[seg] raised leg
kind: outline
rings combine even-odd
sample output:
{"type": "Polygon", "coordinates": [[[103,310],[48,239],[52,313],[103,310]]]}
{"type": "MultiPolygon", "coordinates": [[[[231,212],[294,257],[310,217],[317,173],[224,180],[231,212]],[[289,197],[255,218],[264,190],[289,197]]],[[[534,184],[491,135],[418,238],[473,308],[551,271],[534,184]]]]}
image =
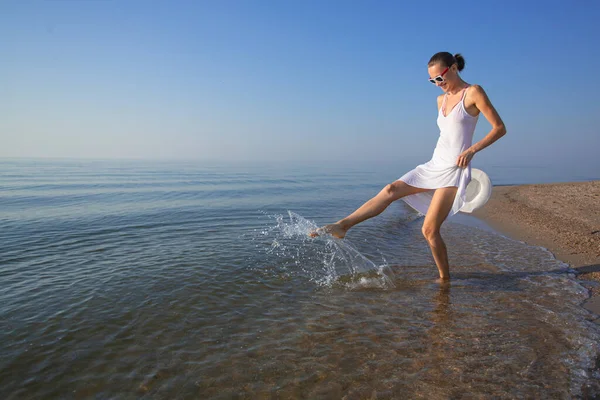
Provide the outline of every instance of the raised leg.
{"type": "Polygon", "coordinates": [[[427,191],[430,189],[422,189],[411,186],[399,180],[385,186],[377,195],[369,200],[351,214],[343,219],[333,224],[327,225],[309,234],[312,238],[324,233],[328,233],[339,238],[343,238],[348,230],[353,226],[365,220],[380,214],[394,201],[411,194],[427,191]]]}
{"type": "Polygon", "coordinates": [[[449,280],[450,278],[447,250],[446,246],[441,236],[440,231],[441,226],[451,210],[457,191],[456,186],[437,189],[434,194],[423,224],[422,231],[429,245],[440,275],[440,280],[449,280]]]}

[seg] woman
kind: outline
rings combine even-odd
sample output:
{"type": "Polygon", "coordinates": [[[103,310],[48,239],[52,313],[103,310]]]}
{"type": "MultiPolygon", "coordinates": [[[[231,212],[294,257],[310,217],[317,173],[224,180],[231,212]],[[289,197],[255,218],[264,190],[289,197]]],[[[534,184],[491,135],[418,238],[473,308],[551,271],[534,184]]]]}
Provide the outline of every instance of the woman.
{"type": "Polygon", "coordinates": [[[466,83],[459,75],[465,65],[464,57],[446,52],[440,52],[432,56],[428,64],[429,81],[442,89],[444,93],[437,98],[438,114],[437,122],[440,129],[440,135],[431,160],[417,167],[386,187],[350,215],[334,224],[327,225],[309,234],[313,237],[326,233],[342,239],[351,227],[382,212],[394,201],[402,198],[410,205],[425,215],[422,232],[430,247],[439,272],[440,280],[450,280],[449,267],[446,246],[440,234],[440,227],[449,214],[453,215],[464,205],[466,187],[471,177],[470,163],[474,155],[496,141],[507,132],[504,124],[481,86],[466,83]],[[480,112],[492,126],[492,130],[480,141],[472,145],[473,134],[480,112]]]}

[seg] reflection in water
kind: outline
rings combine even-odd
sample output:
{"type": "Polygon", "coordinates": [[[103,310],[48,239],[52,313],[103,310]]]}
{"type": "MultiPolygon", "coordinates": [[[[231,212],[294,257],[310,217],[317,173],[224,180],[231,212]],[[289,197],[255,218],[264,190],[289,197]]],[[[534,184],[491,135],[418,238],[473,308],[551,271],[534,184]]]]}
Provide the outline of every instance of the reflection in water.
{"type": "Polygon", "coordinates": [[[452,326],[455,322],[452,313],[450,302],[450,291],[451,283],[447,282],[442,282],[439,286],[439,291],[433,293],[433,302],[434,308],[430,314],[432,324],[431,328],[426,331],[426,340],[430,342],[429,350],[429,354],[424,355],[423,359],[427,360],[428,374],[427,379],[432,380],[432,383],[438,382],[434,390],[439,390],[448,383],[452,383],[455,378],[460,378],[460,376],[454,376],[453,371],[445,368],[447,361],[455,357],[453,350],[447,338],[451,336],[452,326]]]}

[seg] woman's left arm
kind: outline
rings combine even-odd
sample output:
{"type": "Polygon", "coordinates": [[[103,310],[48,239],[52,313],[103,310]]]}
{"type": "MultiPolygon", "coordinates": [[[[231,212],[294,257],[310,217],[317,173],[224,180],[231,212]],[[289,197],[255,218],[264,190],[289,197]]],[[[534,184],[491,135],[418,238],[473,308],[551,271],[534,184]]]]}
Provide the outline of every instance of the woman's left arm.
{"type": "Polygon", "coordinates": [[[463,168],[467,166],[473,157],[475,153],[479,152],[493,143],[506,134],[506,128],[502,120],[486,94],[482,87],[478,85],[473,85],[471,92],[472,98],[476,107],[484,116],[492,126],[492,129],[483,139],[476,143],[459,155],[457,162],[458,166],[463,168]]]}

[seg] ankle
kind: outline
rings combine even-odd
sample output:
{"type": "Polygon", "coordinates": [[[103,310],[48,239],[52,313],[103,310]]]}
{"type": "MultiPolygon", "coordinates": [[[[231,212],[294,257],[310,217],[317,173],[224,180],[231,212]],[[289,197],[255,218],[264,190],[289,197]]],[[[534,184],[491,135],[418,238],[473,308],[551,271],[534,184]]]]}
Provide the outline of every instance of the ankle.
{"type": "Polygon", "coordinates": [[[343,219],[335,223],[339,226],[339,227],[346,231],[351,228],[352,225],[345,219],[343,219]]]}

